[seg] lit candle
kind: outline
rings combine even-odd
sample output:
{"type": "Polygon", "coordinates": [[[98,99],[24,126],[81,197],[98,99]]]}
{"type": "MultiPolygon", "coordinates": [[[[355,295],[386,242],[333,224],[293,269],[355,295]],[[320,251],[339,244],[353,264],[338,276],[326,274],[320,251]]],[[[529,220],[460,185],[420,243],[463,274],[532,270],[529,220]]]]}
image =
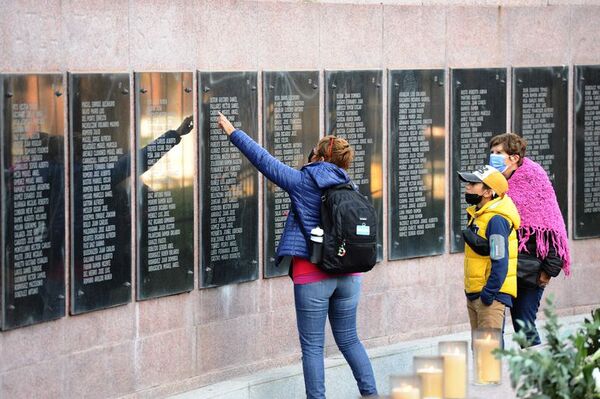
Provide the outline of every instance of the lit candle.
{"type": "Polygon", "coordinates": [[[492,354],[492,350],[499,348],[499,341],[493,338],[488,334],[484,339],[475,339],[475,344],[477,375],[477,383],[487,384],[500,383],[501,379],[501,363],[500,359],[496,359],[494,354],[492,354]]]}
{"type": "Polygon", "coordinates": [[[459,352],[461,351],[457,348],[452,352],[442,354],[444,361],[443,371],[444,379],[444,397],[447,399],[461,399],[466,398],[467,378],[467,363],[466,354],[459,352]]]}
{"type": "Polygon", "coordinates": [[[420,390],[417,388],[410,385],[403,385],[405,386],[395,387],[392,390],[391,399],[420,399],[420,390]]]}
{"type": "Polygon", "coordinates": [[[421,378],[421,382],[422,398],[433,399],[443,399],[443,373],[442,369],[437,368],[433,367],[426,367],[417,370],[416,373],[421,378]]]}

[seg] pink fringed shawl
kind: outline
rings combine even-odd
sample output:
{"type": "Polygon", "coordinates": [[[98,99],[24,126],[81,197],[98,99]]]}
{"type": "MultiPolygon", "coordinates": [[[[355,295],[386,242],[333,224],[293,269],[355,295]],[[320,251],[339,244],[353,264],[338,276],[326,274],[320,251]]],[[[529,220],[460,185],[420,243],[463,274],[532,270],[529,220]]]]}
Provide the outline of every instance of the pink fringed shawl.
{"type": "Polygon", "coordinates": [[[538,164],[528,158],[524,158],[523,163],[513,174],[508,181],[509,185],[508,194],[515,204],[520,214],[521,220],[521,226],[518,231],[519,239],[519,251],[523,250],[532,233],[536,235],[537,252],[536,257],[544,259],[548,254],[551,244],[558,255],[563,261],[563,270],[567,277],[570,273],[570,256],[566,228],[556,197],[555,192],[545,170],[538,164]]]}

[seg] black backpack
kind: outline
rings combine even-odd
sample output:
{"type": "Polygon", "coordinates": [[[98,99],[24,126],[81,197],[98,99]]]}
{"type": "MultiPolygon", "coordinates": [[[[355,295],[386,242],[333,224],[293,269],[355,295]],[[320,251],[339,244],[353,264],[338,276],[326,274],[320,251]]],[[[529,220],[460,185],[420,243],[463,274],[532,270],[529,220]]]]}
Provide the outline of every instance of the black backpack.
{"type": "Polygon", "coordinates": [[[377,214],[371,202],[353,187],[352,183],[348,183],[329,188],[323,193],[321,208],[321,226],[324,231],[323,250],[322,261],[317,264],[322,270],[328,273],[344,273],[365,272],[371,270],[377,262],[377,214]]]}

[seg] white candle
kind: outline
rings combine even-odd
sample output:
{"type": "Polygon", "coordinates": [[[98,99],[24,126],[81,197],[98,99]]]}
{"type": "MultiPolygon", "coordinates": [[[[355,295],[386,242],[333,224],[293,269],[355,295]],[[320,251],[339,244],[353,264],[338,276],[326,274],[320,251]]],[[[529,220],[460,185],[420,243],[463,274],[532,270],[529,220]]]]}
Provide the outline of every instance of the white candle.
{"type": "Polygon", "coordinates": [[[487,384],[500,383],[501,377],[501,363],[500,359],[496,359],[494,354],[492,354],[492,350],[499,348],[499,341],[495,339],[492,339],[491,335],[487,335],[484,339],[476,339],[474,345],[476,353],[477,378],[477,382],[487,384]]]}
{"type": "Polygon", "coordinates": [[[403,385],[405,386],[396,387],[392,389],[391,399],[420,399],[420,390],[417,388],[410,385],[403,385]]]}
{"type": "Polygon", "coordinates": [[[444,397],[447,399],[461,399],[466,398],[467,374],[467,362],[466,355],[462,353],[456,348],[455,352],[441,354],[444,360],[444,397]]]}
{"type": "Polygon", "coordinates": [[[421,389],[423,398],[428,398],[435,399],[433,398],[443,399],[443,372],[441,369],[433,367],[426,367],[417,370],[416,373],[421,379],[421,389]]]}

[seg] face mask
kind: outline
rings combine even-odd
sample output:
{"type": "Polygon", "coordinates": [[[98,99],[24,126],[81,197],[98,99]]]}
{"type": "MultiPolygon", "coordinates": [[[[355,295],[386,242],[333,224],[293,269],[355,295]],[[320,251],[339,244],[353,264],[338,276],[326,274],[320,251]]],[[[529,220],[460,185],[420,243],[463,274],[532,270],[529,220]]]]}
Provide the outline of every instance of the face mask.
{"type": "Polygon", "coordinates": [[[476,194],[470,193],[465,193],[465,200],[468,204],[472,205],[476,205],[480,203],[483,197],[484,196],[476,194]]]}
{"type": "Polygon", "coordinates": [[[489,164],[496,169],[501,173],[505,171],[507,167],[505,160],[505,156],[501,154],[490,154],[490,157],[489,164]]]}

